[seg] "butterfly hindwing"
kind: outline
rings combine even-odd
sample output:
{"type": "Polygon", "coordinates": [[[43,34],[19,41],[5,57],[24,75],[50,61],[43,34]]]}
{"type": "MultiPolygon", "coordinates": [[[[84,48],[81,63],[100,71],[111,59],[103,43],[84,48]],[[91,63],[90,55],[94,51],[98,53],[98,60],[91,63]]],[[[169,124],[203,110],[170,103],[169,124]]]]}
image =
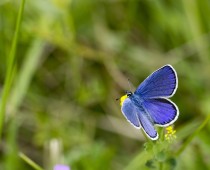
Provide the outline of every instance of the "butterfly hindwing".
{"type": "Polygon", "coordinates": [[[164,97],[168,98],[172,96],[175,92],[177,88],[178,82],[177,76],[176,72],[171,65],[166,65],[161,68],[157,70],[154,72],[141,83],[135,92],[135,94],[137,94],[141,95],[142,98],[155,98],[164,97]]]}
{"type": "Polygon", "coordinates": [[[135,105],[134,105],[130,99],[131,98],[126,98],[122,104],[122,106],[121,110],[126,119],[136,128],[140,128],[140,123],[138,119],[137,113],[137,109],[135,105]]]}
{"type": "Polygon", "coordinates": [[[153,140],[156,140],[158,137],[158,135],[154,127],[154,123],[152,119],[150,117],[141,106],[136,107],[132,102],[130,98],[126,98],[128,99],[125,99],[122,105],[122,107],[121,109],[123,114],[126,118],[134,127],[138,128],[142,127],[144,131],[147,135],[147,136],[153,140]]]}
{"type": "Polygon", "coordinates": [[[150,139],[155,140],[158,138],[158,134],[154,127],[154,123],[150,116],[147,114],[143,108],[141,108],[140,110],[139,108],[138,116],[140,123],[141,126],[143,130],[147,135],[150,139]]]}
{"type": "Polygon", "coordinates": [[[151,119],[155,122],[153,123],[156,124],[160,126],[167,126],[175,122],[178,117],[179,113],[178,107],[172,102],[168,99],[160,98],[156,98],[158,99],[146,99],[142,104],[142,106],[146,112],[150,115],[151,119]]]}

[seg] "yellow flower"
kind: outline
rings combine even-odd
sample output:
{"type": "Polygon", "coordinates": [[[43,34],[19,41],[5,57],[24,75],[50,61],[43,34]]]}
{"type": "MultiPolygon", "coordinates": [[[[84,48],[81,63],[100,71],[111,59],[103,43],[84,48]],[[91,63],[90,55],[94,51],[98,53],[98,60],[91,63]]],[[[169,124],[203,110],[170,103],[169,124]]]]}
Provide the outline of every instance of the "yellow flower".
{"type": "Polygon", "coordinates": [[[165,135],[165,139],[169,141],[171,141],[175,139],[176,139],[176,133],[175,135],[176,131],[176,130],[173,129],[173,126],[169,126],[165,128],[166,132],[165,135]]]}

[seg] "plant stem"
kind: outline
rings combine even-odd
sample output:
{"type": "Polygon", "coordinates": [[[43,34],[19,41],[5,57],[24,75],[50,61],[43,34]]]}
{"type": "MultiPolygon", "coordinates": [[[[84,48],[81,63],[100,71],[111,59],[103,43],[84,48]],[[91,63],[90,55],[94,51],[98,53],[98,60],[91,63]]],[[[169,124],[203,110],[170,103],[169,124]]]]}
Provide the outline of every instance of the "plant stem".
{"type": "Polygon", "coordinates": [[[43,170],[43,168],[42,168],[32,160],[23,153],[21,152],[20,151],[19,155],[22,160],[23,160],[32,167],[36,170],[43,170]]]}
{"type": "Polygon", "coordinates": [[[8,62],[7,66],[6,75],[4,86],[2,94],[2,96],[0,104],[0,139],[1,137],[3,127],[5,114],[6,106],[6,105],[8,98],[12,83],[14,72],[14,63],[16,51],[17,44],[20,27],[21,22],[24,8],[25,0],[22,0],[20,8],[18,14],[17,21],[16,25],[15,32],[12,42],[12,46],[8,57],[8,62]]]}
{"type": "Polygon", "coordinates": [[[203,129],[210,119],[210,114],[209,114],[200,126],[196,129],[192,135],[188,137],[188,138],[185,142],[179,149],[175,154],[177,157],[182,153],[193,139],[199,132],[200,131],[203,129]]]}
{"type": "Polygon", "coordinates": [[[162,143],[164,140],[164,134],[165,128],[161,128],[159,131],[160,137],[159,137],[162,143]]]}
{"type": "Polygon", "coordinates": [[[163,162],[159,162],[159,170],[163,170],[163,162]]]}
{"type": "MultiPolygon", "coordinates": [[[[164,128],[161,128],[159,131],[159,136],[160,134],[159,139],[159,140],[162,144],[164,141],[164,128]]],[[[163,162],[162,161],[158,161],[159,165],[159,170],[163,170],[163,162]]]]}

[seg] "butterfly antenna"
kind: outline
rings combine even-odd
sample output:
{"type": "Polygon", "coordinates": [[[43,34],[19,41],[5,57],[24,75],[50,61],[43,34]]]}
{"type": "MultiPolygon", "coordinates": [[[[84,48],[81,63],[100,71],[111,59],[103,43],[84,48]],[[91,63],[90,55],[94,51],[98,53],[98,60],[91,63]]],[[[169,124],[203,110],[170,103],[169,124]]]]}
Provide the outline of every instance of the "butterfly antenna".
{"type": "Polygon", "coordinates": [[[130,91],[132,91],[131,88],[130,79],[128,77],[128,84],[130,91]]]}

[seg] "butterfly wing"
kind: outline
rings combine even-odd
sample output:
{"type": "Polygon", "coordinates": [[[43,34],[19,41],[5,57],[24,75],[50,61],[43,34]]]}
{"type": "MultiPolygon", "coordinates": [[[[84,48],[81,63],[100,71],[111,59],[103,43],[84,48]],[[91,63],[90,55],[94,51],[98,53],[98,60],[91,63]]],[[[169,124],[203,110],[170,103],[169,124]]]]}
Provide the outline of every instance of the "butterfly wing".
{"type": "Polygon", "coordinates": [[[140,123],[138,119],[136,107],[135,106],[130,99],[131,98],[126,98],[122,104],[121,110],[123,114],[127,120],[128,121],[129,121],[134,127],[139,129],[140,127],[140,123]]]}
{"type": "Polygon", "coordinates": [[[149,115],[155,124],[159,125],[164,127],[169,125],[176,121],[178,117],[179,113],[178,107],[171,101],[168,99],[160,98],[156,98],[158,99],[147,99],[142,102],[142,106],[144,109],[149,115]]]}
{"type": "Polygon", "coordinates": [[[177,88],[178,84],[178,81],[176,72],[172,66],[170,65],[166,65],[161,68],[157,70],[154,72],[142,82],[134,93],[141,96],[143,98],[155,98],[164,97],[168,98],[172,96],[175,92],[177,88]]]}
{"type": "Polygon", "coordinates": [[[141,126],[143,130],[149,138],[153,140],[157,140],[158,138],[158,134],[154,127],[154,124],[151,118],[144,110],[145,109],[141,109],[138,113],[138,116],[141,126]]]}
{"type": "Polygon", "coordinates": [[[144,109],[140,106],[138,106],[138,107],[133,104],[130,98],[126,98],[122,104],[122,108],[121,109],[123,114],[126,118],[134,127],[138,128],[142,127],[144,132],[145,132],[150,139],[155,140],[158,138],[158,134],[154,127],[154,123],[152,119],[151,118],[148,113],[146,113],[144,109]]]}

